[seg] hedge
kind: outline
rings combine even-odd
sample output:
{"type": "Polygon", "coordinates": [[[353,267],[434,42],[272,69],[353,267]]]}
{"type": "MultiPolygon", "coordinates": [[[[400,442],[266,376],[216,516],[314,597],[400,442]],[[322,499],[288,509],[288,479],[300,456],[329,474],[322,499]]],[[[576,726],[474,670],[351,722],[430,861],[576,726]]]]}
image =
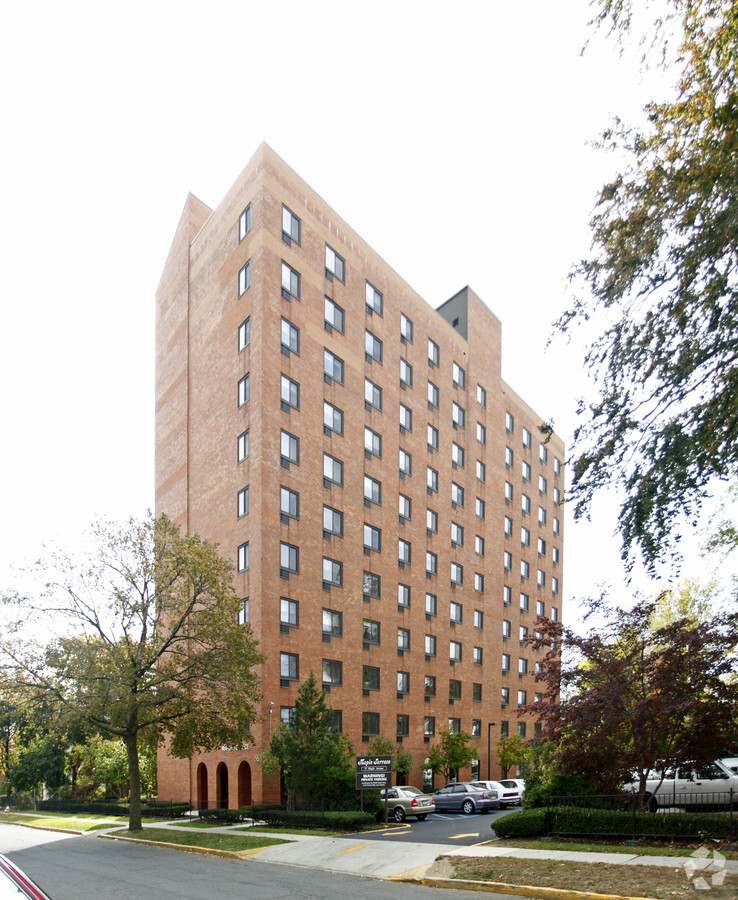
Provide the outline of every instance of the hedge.
{"type": "Polygon", "coordinates": [[[250,817],[250,812],[246,807],[239,809],[220,808],[206,809],[202,809],[198,811],[199,817],[206,821],[220,821],[229,824],[233,824],[242,822],[250,817]]]}
{"type": "Polygon", "coordinates": [[[374,824],[375,818],[372,812],[362,812],[357,810],[339,811],[329,811],[289,810],[273,804],[265,804],[247,808],[248,812],[255,822],[262,822],[271,826],[301,828],[324,828],[336,831],[355,831],[374,824]]]}
{"type": "Polygon", "coordinates": [[[546,810],[542,808],[533,808],[510,814],[496,820],[491,826],[498,838],[509,838],[538,836],[546,834],[546,810]]]}

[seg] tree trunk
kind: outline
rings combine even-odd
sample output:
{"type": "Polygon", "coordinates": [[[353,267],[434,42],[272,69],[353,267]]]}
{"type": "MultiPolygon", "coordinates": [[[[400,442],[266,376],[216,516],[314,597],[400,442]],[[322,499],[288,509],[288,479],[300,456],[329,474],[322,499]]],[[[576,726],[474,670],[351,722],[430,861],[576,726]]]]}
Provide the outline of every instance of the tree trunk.
{"type": "Polygon", "coordinates": [[[137,737],[137,732],[127,734],[125,739],[128,761],[130,788],[129,831],[141,830],[142,826],[141,815],[141,794],[140,771],[137,737]]]}

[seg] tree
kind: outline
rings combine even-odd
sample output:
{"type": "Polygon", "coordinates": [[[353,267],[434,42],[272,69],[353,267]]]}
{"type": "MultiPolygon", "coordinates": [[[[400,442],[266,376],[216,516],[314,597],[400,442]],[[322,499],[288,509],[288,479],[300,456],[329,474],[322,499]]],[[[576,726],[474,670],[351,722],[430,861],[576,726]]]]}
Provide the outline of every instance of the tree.
{"type": "Polygon", "coordinates": [[[353,748],[348,738],[333,728],[333,710],[327,706],[325,692],[318,686],[314,673],[310,672],[308,679],[300,686],[291,721],[283,724],[279,732],[272,737],[264,764],[265,772],[271,773],[281,766],[287,788],[309,804],[322,799],[329,805],[342,805],[350,798],[355,800],[355,772],[352,764],[353,748]]]}
{"type": "MultiPolygon", "coordinates": [[[[647,104],[643,130],[614,122],[603,142],[623,152],[631,165],[602,188],[591,223],[593,251],[572,273],[578,288],[574,303],[556,324],[566,333],[576,321],[605,321],[605,330],[590,345],[584,362],[599,384],[597,400],[579,405],[582,424],[575,430],[572,488],[576,516],[584,515],[596,490],[616,485],[625,495],[619,514],[623,558],[630,564],[637,549],[650,569],[666,552],[675,552],[681,515],[693,521],[714,479],[731,479],[738,469],[738,8],[732,0],[662,0],[657,12],[667,11],[666,21],[656,22],[662,52],[656,57],[678,75],[675,99],[647,104]]],[[[594,0],[600,24],[607,23],[622,37],[632,26],[633,0],[594,0]]]]}
{"type": "Polygon", "coordinates": [[[185,534],[164,515],[120,526],[99,524],[93,528],[94,548],[79,562],[59,554],[38,565],[48,581],[38,597],[21,595],[4,598],[21,616],[10,633],[0,639],[0,675],[7,683],[21,687],[31,699],[52,702],[69,722],[79,722],[125,742],[130,790],[129,829],[141,829],[139,744],[168,736],[171,753],[183,757],[224,744],[237,744],[249,737],[247,722],[255,717],[253,702],[259,698],[258,680],[252,668],[262,661],[249,628],[238,625],[239,600],[232,587],[233,564],[220,558],[215,547],[195,536],[185,534]],[[47,636],[41,642],[28,634],[47,636]]]}
{"type": "Polygon", "coordinates": [[[522,737],[518,734],[513,734],[512,736],[500,739],[496,746],[499,763],[506,778],[508,770],[511,766],[516,766],[523,771],[530,761],[531,757],[530,747],[525,744],[522,737]]]}
{"type": "Polygon", "coordinates": [[[615,790],[637,777],[642,802],[649,770],[714,760],[724,754],[734,732],[738,693],[738,681],[733,677],[738,667],[736,652],[737,615],[716,614],[706,623],[687,616],[652,627],[658,600],[640,601],[630,612],[608,608],[602,600],[590,601],[588,615],[597,614],[597,626],[583,636],[550,620],[539,619],[536,624],[537,636],[530,642],[536,650],[547,650],[537,677],[547,685],[542,701],[529,705],[524,712],[535,714],[542,723],[542,738],[556,744],[557,770],[564,775],[582,774],[604,790],[615,790]]]}
{"type": "Polygon", "coordinates": [[[470,765],[472,761],[479,758],[478,749],[471,743],[472,738],[469,733],[462,731],[457,732],[440,731],[440,741],[432,746],[428,758],[427,768],[431,769],[433,774],[440,773],[447,782],[457,770],[470,765]]]}
{"type": "Polygon", "coordinates": [[[389,738],[382,735],[378,735],[371,740],[367,748],[367,755],[372,756],[391,756],[393,763],[393,773],[405,776],[412,770],[414,763],[413,754],[401,746],[399,746],[389,738]]]}

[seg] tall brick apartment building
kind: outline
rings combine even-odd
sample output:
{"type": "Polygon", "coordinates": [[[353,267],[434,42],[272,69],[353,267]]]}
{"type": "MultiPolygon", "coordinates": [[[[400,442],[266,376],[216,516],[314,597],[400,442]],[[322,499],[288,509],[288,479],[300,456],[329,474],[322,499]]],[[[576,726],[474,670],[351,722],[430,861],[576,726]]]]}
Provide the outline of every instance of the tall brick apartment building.
{"type": "Polygon", "coordinates": [[[263,720],[252,725],[254,743],[182,760],[159,755],[159,796],[202,804],[235,806],[279,797],[278,777],[265,778],[258,760],[272,732],[289,719],[300,684],[312,670],[323,683],[336,721],[360,754],[374,735],[385,735],[414,753],[413,783],[431,785],[422,762],[442,729],[468,730],[479,745],[480,762],[459,777],[499,775],[494,746],[502,735],[533,732],[534,721],[518,717],[516,708],[534,699],[536,655],[520,641],[539,615],[559,616],[562,597],[564,446],[557,436],[542,444],[541,419],[501,378],[501,323],[468,286],[434,310],[266,145],[262,145],[215,211],[189,195],[157,291],[156,506],[187,529],[215,542],[234,561],[243,622],[250,622],[267,658],[261,672],[263,720]]]}

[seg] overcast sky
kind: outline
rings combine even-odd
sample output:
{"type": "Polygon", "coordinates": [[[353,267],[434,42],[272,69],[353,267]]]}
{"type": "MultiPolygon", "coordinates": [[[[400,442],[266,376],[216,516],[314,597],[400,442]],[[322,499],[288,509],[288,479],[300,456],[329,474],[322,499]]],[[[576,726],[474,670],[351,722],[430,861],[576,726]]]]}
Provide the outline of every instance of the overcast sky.
{"type": "MultiPolygon", "coordinates": [[[[55,538],[68,545],[96,515],[121,518],[153,506],[153,353],[154,293],[188,190],[214,208],[264,139],[434,307],[469,283],[503,322],[503,377],[569,442],[576,400],[585,388],[578,351],[560,341],[545,352],[552,323],[566,303],[566,273],[589,246],[588,221],[597,191],[618,161],[589,146],[615,113],[633,120],[656,87],[640,79],[635,53],[620,59],[616,47],[598,37],[582,57],[589,17],[587,0],[508,2],[309,2],[192,2],[40,2],[7,5],[0,40],[3,140],[1,146],[3,299],[1,316],[0,584],[9,564],[38,557],[42,542],[55,538]]],[[[622,585],[612,502],[597,502],[592,526],[566,523],[565,593],[584,594],[602,579],[622,585]]]]}

